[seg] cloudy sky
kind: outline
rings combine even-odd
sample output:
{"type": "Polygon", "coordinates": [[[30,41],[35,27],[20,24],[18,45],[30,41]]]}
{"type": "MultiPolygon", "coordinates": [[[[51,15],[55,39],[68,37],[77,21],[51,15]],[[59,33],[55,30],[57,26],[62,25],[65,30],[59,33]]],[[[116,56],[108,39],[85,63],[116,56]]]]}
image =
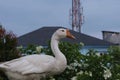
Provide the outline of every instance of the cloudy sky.
{"type": "MultiPolygon", "coordinates": [[[[72,0],[0,0],[0,24],[2,24],[8,31],[12,31],[18,36],[20,36],[27,33],[40,28],[44,26],[61,26],[66,27],[71,29],[71,27],[69,19],[69,10],[71,9],[72,5],[72,0]]],[[[82,33],[84,33],[98,38],[102,38],[102,34],[101,31],[105,30],[109,31],[113,31],[120,32],[120,0],[81,0],[83,8],[84,8],[84,12],[85,19],[84,23],[82,27],[82,33]]]]}

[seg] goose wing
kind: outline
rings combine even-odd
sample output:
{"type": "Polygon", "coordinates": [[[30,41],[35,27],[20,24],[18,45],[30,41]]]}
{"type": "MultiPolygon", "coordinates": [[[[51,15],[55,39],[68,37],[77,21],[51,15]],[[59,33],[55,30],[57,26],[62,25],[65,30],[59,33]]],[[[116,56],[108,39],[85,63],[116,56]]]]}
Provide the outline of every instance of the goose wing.
{"type": "Polygon", "coordinates": [[[43,56],[37,55],[30,55],[32,56],[28,56],[17,59],[12,60],[4,63],[0,64],[0,68],[4,70],[12,71],[13,72],[17,72],[23,74],[28,74],[39,73],[43,73],[47,71],[52,70],[50,69],[54,67],[52,67],[54,63],[54,58],[50,56],[46,56],[42,55],[43,56]]]}

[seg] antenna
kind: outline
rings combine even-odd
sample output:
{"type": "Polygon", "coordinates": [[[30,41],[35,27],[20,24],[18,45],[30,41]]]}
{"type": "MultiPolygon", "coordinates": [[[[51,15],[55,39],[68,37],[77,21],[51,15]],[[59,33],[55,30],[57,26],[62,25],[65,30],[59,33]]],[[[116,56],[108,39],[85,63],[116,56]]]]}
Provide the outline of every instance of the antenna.
{"type": "Polygon", "coordinates": [[[76,31],[81,33],[81,29],[83,22],[83,17],[84,19],[83,12],[83,6],[82,8],[80,0],[72,0],[72,11],[70,13],[70,22],[72,18],[72,20],[71,24],[72,22],[71,26],[72,24],[72,30],[76,31]]]}

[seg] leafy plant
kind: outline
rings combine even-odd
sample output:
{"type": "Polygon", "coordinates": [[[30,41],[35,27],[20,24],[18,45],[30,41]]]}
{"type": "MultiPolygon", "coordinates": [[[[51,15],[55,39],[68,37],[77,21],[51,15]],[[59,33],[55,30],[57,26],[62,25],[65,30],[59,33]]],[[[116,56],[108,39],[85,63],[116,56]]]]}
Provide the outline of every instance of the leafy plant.
{"type": "MultiPolygon", "coordinates": [[[[83,72],[85,72],[89,74],[90,75],[87,75],[85,74],[86,77],[88,77],[88,80],[101,80],[110,79],[111,75],[111,73],[109,69],[111,67],[107,64],[110,63],[110,56],[107,54],[97,55],[99,54],[101,54],[94,50],[89,50],[89,51],[84,57],[84,58],[83,62],[84,66],[82,66],[83,70],[83,72]]],[[[80,79],[79,77],[83,76],[81,77],[85,76],[83,74],[78,76],[79,79],[77,80],[81,80],[80,79]]]]}
{"type": "Polygon", "coordinates": [[[111,66],[112,78],[114,80],[118,80],[116,79],[120,80],[120,46],[111,46],[108,50],[109,53],[111,57],[111,63],[110,61],[111,66]]]}

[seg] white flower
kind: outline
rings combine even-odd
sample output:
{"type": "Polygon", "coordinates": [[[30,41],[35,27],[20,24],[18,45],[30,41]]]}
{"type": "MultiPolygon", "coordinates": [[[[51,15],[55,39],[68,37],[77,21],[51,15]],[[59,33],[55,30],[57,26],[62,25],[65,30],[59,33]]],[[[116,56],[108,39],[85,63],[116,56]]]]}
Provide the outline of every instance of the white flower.
{"type": "Polygon", "coordinates": [[[44,47],[41,46],[37,46],[36,49],[37,52],[40,53],[42,48],[44,47]]]}
{"type": "Polygon", "coordinates": [[[92,76],[92,72],[89,72],[89,76],[93,77],[92,76]]]}
{"type": "Polygon", "coordinates": [[[84,44],[83,41],[82,43],[81,41],[80,44],[83,48],[84,44]]]}
{"type": "Polygon", "coordinates": [[[108,78],[110,78],[112,74],[111,73],[109,69],[105,70],[104,71],[104,76],[105,80],[108,78]]]}
{"type": "Polygon", "coordinates": [[[84,67],[88,67],[90,65],[88,64],[83,64],[84,67]]]}
{"type": "Polygon", "coordinates": [[[83,66],[76,60],[74,60],[73,66],[78,67],[76,66],[80,67],[83,66]]]}
{"type": "Polygon", "coordinates": [[[55,80],[55,78],[54,77],[50,77],[50,80],[55,80]]]}
{"type": "Polygon", "coordinates": [[[101,56],[100,53],[96,53],[96,56],[100,57],[101,56]]]}
{"type": "Polygon", "coordinates": [[[73,67],[69,65],[66,67],[70,70],[74,69],[73,68],[73,67]]]}
{"type": "Polygon", "coordinates": [[[80,75],[84,73],[85,72],[81,71],[76,74],[79,75],[80,75]]]}
{"type": "Polygon", "coordinates": [[[72,80],[77,80],[77,77],[75,76],[70,79],[72,80]]]}
{"type": "Polygon", "coordinates": [[[86,75],[90,75],[89,74],[86,70],[85,73],[86,75]]]}
{"type": "Polygon", "coordinates": [[[21,46],[18,46],[17,49],[19,49],[19,50],[23,48],[22,44],[21,46]]]}
{"type": "Polygon", "coordinates": [[[78,63],[73,63],[73,67],[74,65],[76,68],[77,64],[78,63]]]}
{"type": "Polygon", "coordinates": [[[111,72],[107,67],[103,66],[105,68],[103,76],[104,76],[105,80],[106,80],[112,76],[112,73],[111,72]]]}
{"type": "Polygon", "coordinates": [[[32,50],[31,49],[27,50],[28,54],[29,52],[32,53],[32,50]]]}

